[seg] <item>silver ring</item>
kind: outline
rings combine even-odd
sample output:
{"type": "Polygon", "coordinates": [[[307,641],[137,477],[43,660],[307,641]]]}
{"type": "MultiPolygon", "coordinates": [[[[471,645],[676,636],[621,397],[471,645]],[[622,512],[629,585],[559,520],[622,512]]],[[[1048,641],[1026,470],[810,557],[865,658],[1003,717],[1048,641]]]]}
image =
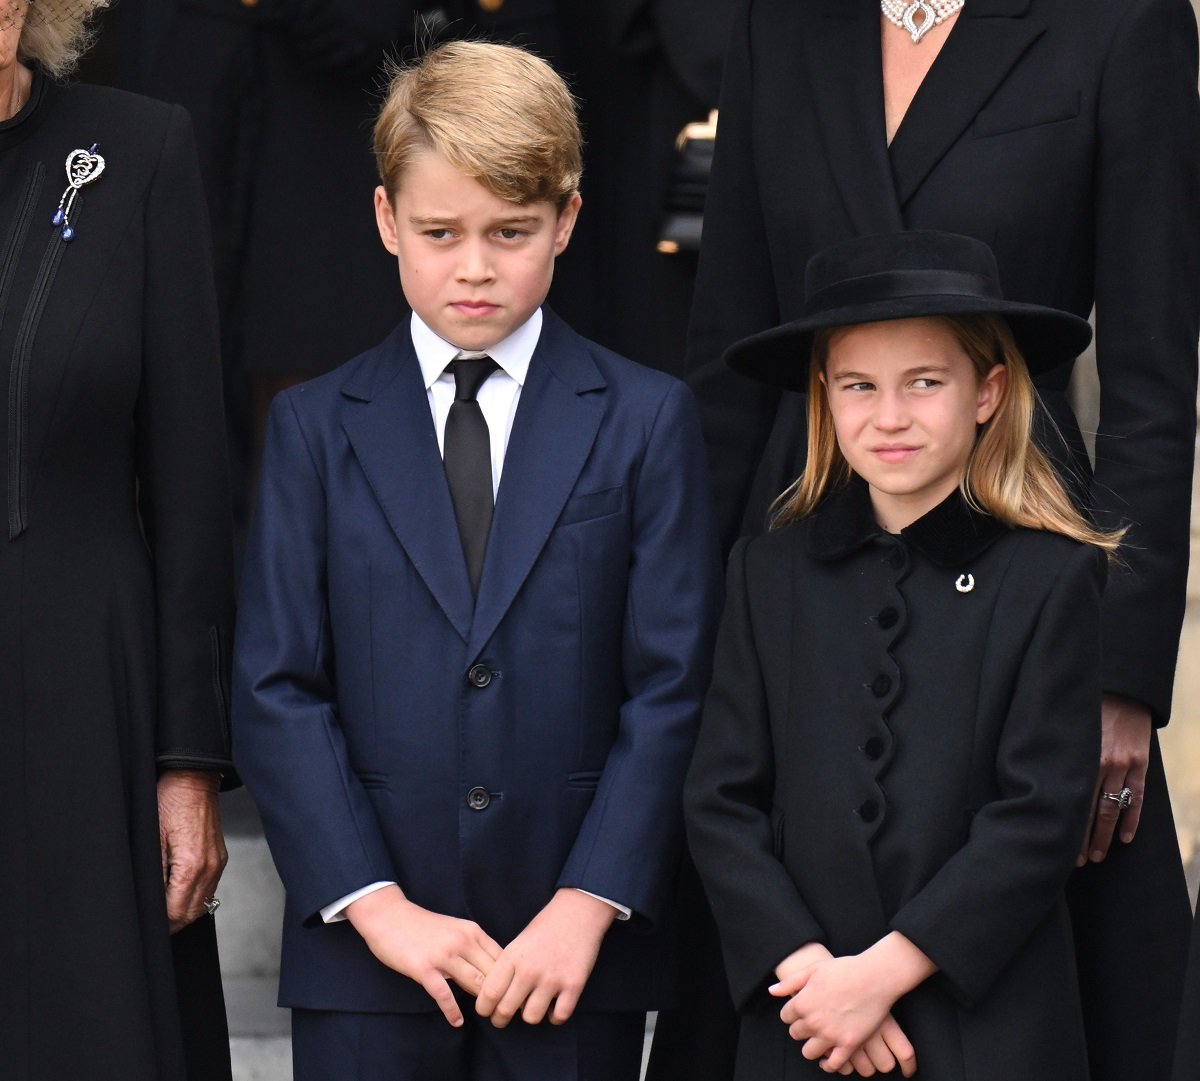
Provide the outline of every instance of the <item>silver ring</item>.
{"type": "Polygon", "coordinates": [[[203,899],[203,905],[209,916],[214,915],[217,910],[221,905],[221,901],[216,896],[210,896],[203,899]]]}
{"type": "Polygon", "coordinates": [[[1131,806],[1133,799],[1133,790],[1126,785],[1118,793],[1102,792],[1100,796],[1100,800],[1106,800],[1111,801],[1117,804],[1119,813],[1125,811],[1131,806]]]}

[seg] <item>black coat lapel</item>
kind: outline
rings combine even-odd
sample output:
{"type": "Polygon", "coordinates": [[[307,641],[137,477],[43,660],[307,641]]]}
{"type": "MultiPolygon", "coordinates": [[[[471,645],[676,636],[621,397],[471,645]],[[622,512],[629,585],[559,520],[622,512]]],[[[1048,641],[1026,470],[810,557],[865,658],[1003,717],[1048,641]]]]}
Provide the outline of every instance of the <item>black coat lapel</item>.
{"type": "Polygon", "coordinates": [[[824,5],[796,5],[797,11],[820,7],[819,15],[797,29],[797,37],[806,52],[811,94],[830,168],[839,193],[856,232],[861,235],[900,231],[903,227],[887,150],[882,81],[878,0],[825,0],[824,5]]]}
{"type": "Polygon", "coordinates": [[[591,451],[603,414],[603,396],[592,392],[602,389],[606,383],[579,338],[546,309],[543,329],[523,387],[506,454],[468,647],[471,657],[482,649],[513,601],[545,545],[591,451]]]}
{"type": "Polygon", "coordinates": [[[468,638],[474,603],[437,439],[419,364],[405,322],[381,348],[376,363],[362,369],[343,387],[342,393],[363,403],[345,421],[344,430],[385,517],[419,575],[464,641],[468,638]]]}
{"type": "Polygon", "coordinates": [[[932,169],[969,126],[1020,57],[1045,30],[1043,21],[1025,14],[1029,0],[969,0],[911,104],[891,144],[890,154],[896,194],[901,208],[908,202],[932,169]]]}

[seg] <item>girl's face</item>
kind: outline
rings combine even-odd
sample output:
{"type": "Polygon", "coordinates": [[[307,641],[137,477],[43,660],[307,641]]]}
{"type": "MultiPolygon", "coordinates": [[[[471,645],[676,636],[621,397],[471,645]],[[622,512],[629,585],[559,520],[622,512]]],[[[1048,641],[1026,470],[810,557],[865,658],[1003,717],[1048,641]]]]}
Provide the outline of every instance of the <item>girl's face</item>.
{"type": "Polygon", "coordinates": [[[883,529],[897,533],[943,501],[962,480],[979,425],[989,420],[999,403],[1007,377],[1003,365],[996,364],[982,380],[946,322],[937,318],[913,318],[847,327],[834,333],[821,379],[826,388],[838,444],[852,470],[867,481],[876,518],[883,529]]]}

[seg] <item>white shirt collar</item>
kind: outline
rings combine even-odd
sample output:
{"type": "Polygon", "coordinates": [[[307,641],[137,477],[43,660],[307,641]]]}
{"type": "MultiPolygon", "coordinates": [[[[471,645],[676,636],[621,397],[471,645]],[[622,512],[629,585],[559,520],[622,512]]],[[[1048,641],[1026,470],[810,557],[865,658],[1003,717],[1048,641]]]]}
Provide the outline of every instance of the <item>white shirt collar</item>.
{"type": "MultiPolygon", "coordinates": [[[[542,312],[539,306],[528,320],[504,339],[487,349],[488,355],[514,380],[522,387],[526,379],[530,362],[540,336],[543,320],[542,312]]],[[[461,349],[446,341],[429,328],[414,311],[411,316],[411,334],[426,389],[430,388],[461,349]]]]}

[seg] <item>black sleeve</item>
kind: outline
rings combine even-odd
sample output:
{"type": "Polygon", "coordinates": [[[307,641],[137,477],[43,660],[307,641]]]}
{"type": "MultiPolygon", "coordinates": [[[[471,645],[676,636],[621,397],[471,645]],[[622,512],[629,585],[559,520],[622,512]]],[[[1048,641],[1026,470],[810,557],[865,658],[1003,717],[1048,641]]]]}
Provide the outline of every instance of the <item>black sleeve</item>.
{"type": "Polygon", "coordinates": [[[729,559],[726,606],[720,625],[714,661],[713,679],[705,704],[699,738],[685,786],[685,815],[690,850],[718,925],[733,1002],[740,1008],[773,979],[774,967],[805,943],[825,940],[823,932],[777,854],[775,844],[775,762],[766,690],[757,651],[747,589],[746,556],[749,539],[739,540],[729,559]]]}
{"type": "Polygon", "coordinates": [[[779,323],[777,294],[758,191],[753,150],[753,80],[750,39],[753,0],[742,0],[732,20],[730,50],[726,57],[713,166],[705,208],[703,236],[687,346],[689,380],[698,400],[714,488],[717,520],[723,547],[727,550],[740,531],[747,495],[777,409],[780,391],[753,382],[728,370],[721,357],[731,343],[779,323]]]}
{"type": "Polygon", "coordinates": [[[1095,228],[1097,354],[1100,388],[1100,413],[1092,494],[1095,513],[1102,526],[1130,525],[1122,551],[1128,567],[1114,570],[1103,603],[1104,688],[1146,704],[1160,725],[1169,718],[1179,635],[1184,612],[1189,551],[1191,487],[1196,435],[1197,337],[1200,320],[1200,102],[1197,98],[1197,38],[1195,16],[1186,0],[1148,0],[1135,4],[1116,30],[1101,85],[1095,228]]]}
{"type": "Polygon", "coordinates": [[[157,755],[160,768],[194,768],[230,771],[228,720],[228,659],[233,613],[231,518],[220,372],[220,356],[208,226],[190,123],[184,110],[175,106],[170,113],[157,166],[145,202],[146,267],[143,306],[142,380],[136,417],[138,507],[154,562],[158,675],[157,755]]]}

